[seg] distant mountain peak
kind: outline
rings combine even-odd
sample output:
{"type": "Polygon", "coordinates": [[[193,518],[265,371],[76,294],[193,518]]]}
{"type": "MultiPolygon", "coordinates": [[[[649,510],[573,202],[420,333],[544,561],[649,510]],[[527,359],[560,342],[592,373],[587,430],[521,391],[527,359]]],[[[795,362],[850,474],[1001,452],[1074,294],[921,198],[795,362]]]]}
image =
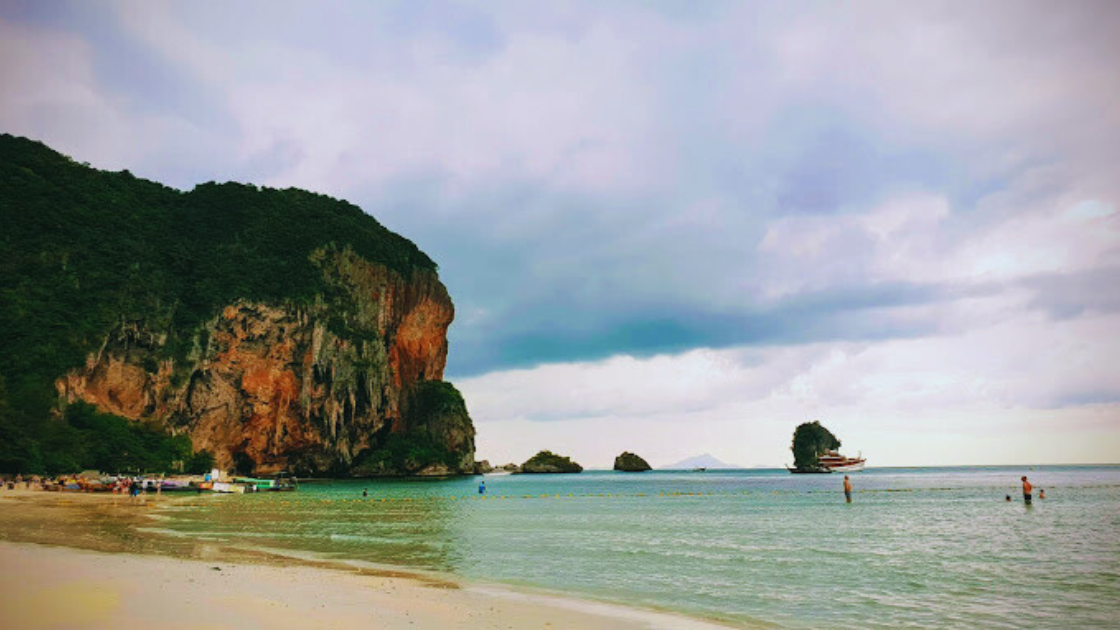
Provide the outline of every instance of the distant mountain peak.
{"type": "Polygon", "coordinates": [[[661,469],[676,470],[701,468],[716,469],[735,469],[742,468],[742,466],[726,463],[716,458],[708,452],[697,456],[690,457],[670,465],[660,467],[661,469]]]}

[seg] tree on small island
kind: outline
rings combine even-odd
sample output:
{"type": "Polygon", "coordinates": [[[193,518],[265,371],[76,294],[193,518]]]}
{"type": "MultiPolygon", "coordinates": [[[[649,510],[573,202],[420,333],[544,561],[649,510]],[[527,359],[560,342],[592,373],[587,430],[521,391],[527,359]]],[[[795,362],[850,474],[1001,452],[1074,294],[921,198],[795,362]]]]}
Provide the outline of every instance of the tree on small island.
{"type": "Polygon", "coordinates": [[[800,424],[795,430],[791,447],[794,455],[794,465],[796,470],[810,470],[819,467],[819,457],[827,451],[840,448],[841,442],[826,428],[821,425],[819,421],[800,424]]]}
{"type": "Polygon", "coordinates": [[[583,467],[568,457],[555,454],[547,450],[542,450],[524,463],[520,468],[520,472],[531,474],[554,473],[577,473],[582,472],[583,467]]]}
{"type": "Polygon", "coordinates": [[[642,472],[651,470],[651,466],[642,457],[630,452],[624,452],[616,457],[614,464],[614,471],[633,472],[642,472]]]}

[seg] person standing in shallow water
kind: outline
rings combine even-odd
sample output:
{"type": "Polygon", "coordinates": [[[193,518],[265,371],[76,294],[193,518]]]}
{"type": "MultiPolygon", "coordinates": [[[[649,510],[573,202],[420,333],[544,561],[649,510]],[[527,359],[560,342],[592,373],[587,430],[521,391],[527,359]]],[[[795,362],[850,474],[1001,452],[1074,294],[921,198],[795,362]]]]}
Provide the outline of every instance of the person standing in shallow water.
{"type": "Polygon", "coordinates": [[[1028,505],[1032,503],[1032,493],[1033,487],[1028,480],[1026,476],[1021,477],[1024,503],[1028,505]]]}
{"type": "Polygon", "coordinates": [[[852,502],[851,496],[852,488],[849,476],[845,474],[844,481],[844,492],[846,499],[847,504],[852,502]]]}
{"type": "Polygon", "coordinates": [[[485,481],[482,481],[479,486],[478,491],[479,494],[485,494],[486,490],[485,481]]]}

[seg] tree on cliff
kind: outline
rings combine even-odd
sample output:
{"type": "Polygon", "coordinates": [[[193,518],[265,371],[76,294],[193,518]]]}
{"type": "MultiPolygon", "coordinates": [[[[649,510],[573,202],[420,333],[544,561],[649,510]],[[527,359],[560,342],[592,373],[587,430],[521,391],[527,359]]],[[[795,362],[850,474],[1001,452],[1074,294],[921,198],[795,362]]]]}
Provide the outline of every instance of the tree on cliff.
{"type": "Polygon", "coordinates": [[[821,425],[819,421],[800,424],[795,430],[791,447],[794,455],[794,466],[799,469],[806,469],[816,467],[819,462],[819,456],[832,449],[840,449],[841,443],[828,429],[821,425]]]}

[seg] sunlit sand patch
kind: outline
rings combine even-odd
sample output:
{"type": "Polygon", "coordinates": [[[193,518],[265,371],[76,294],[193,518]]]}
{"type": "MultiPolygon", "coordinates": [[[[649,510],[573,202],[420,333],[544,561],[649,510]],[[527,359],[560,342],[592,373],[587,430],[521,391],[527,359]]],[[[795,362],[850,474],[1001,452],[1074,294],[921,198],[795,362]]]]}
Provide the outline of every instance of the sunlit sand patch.
{"type": "Polygon", "coordinates": [[[40,588],[24,593],[15,586],[15,592],[5,593],[5,608],[20,614],[12,620],[19,628],[73,627],[80,625],[87,625],[108,620],[120,606],[120,594],[115,586],[101,582],[81,580],[62,583],[48,588],[40,588]],[[20,606],[12,605],[18,599],[20,606]]]}

